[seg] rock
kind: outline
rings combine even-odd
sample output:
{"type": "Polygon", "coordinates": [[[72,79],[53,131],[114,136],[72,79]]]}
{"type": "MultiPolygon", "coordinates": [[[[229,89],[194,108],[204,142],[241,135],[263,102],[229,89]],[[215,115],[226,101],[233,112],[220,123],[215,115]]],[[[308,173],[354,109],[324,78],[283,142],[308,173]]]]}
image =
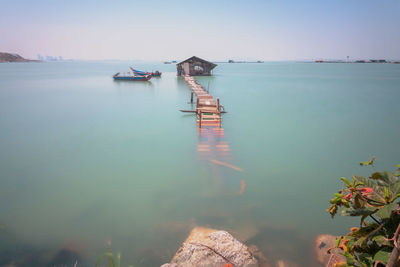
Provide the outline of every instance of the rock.
{"type": "Polygon", "coordinates": [[[338,238],[336,236],[325,234],[317,236],[317,237],[315,241],[315,250],[317,261],[323,265],[323,266],[327,266],[328,263],[341,262],[346,262],[346,258],[342,255],[340,253],[341,249],[334,249],[330,250],[330,254],[327,253],[327,249],[335,247],[336,238],[338,238]]]}
{"type": "Polygon", "coordinates": [[[259,266],[257,260],[251,253],[248,247],[241,243],[226,231],[219,231],[214,229],[198,227],[195,227],[191,232],[188,237],[178,250],[171,261],[171,264],[177,264],[177,266],[196,266],[200,267],[205,266],[213,266],[220,267],[230,263],[234,266],[244,266],[248,267],[253,266],[259,266]]]}
{"type": "MultiPolygon", "coordinates": [[[[299,266],[316,266],[315,262],[311,262],[312,258],[311,252],[313,251],[313,243],[298,232],[296,228],[289,225],[282,225],[282,226],[270,224],[259,224],[258,226],[260,230],[258,234],[245,243],[257,245],[257,247],[266,257],[271,266],[277,267],[278,261],[283,261],[283,263],[295,263],[299,266]]],[[[258,259],[260,266],[262,262],[258,259]]]]}
{"type": "Polygon", "coordinates": [[[299,267],[299,265],[293,262],[288,261],[284,260],[278,260],[276,264],[277,267],[299,267]]]}
{"type": "Polygon", "coordinates": [[[191,220],[187,221],[171,221],[161,222],[156,224],[150,229],[151,233],[151,237],[145,243],[141,244],[141,248],[136,251],[135,257],[141,259],[141,266],[159,266],[163,263],[170,261],[172,257],[180,246],[183,240],[185,240],[191,230],[195,225],[194,221],[191,220]]]}
{"type": "Polygon", "coordinates": [[[246,242],[257,235],[258,233],[259,235],[259,229],[255,224],[247,223],[245,225],[241,225],[238,227],[228,229],[229,232],[234,235],[236,239],[237,239],[241,242],[246,242]]]}
{"type": "Polygon", "coordinates": [[[249,248],[252,254],[257,260],[259,264],[259,267],[271,267],[271,265],[267,259],[264,255],[258,248],[258,247],[254,245],[250,245],[249,248]]]}

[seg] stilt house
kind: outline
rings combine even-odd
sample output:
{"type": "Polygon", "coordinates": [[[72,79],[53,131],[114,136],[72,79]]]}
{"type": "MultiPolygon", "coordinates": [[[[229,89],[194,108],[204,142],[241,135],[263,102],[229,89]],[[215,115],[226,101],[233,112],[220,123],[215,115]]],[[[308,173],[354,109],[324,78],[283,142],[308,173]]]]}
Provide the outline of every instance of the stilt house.
{"type": "Polygon", "coordinates": [[[195,56],[192,57],[187,59],[177,64],[177,75],[201,76],[208,76],[212,75],[212,69],[214,69],[217,65],[215,64],[202,59],[195,56]]]}

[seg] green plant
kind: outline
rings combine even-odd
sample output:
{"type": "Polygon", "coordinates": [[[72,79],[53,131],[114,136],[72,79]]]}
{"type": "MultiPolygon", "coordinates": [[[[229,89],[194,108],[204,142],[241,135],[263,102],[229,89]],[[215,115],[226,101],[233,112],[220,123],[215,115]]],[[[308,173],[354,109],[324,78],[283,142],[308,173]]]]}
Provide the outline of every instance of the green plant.
{"type": "Polygon", "coordinates": [[[115,261],[114,260],[114,255],[111,251],[111,249],[108,249],[108,251],[102,254],[98,260],[96,264],[96,267],[100,266],[99,264],[101,263],[104,257],[107,257],[108,259],[108,266],[111,267],[120,267],[120,257],[121,257],[120,253],[118,253],[115,261]]]}
{"type": "Polygon", "coordinates": [[[398,171],[394,172],[381,172],[377,171],[374,165],[375,156],[370,161],[359,163],[363,166],[371,166],[374,171],[368,178],[357,175],[352,176],[351,181],[344,177],[341,178],[344,184],[342,189],[338,191],[330,201],[331,205],[327,210],[333,218],[339,211],[342,216],[357,216],[361,218],[360,222],[360,226],[351,228],[349,233],[336,239],[336,248],[340,248],[343,254],[346,258],[346,263],[336,263],[336,266],[388,266],[386,267],[398,266],[398,262],[400,243],[399,233],[400,231],[400,211],[399,207],[400,187],[400,164],[396,166],[398,171]]]}

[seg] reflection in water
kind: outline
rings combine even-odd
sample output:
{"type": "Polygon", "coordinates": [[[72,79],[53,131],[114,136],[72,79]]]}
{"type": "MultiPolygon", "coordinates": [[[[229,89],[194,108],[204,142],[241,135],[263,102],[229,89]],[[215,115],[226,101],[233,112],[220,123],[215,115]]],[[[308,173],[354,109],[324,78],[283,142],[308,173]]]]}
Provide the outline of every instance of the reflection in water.
{"type": "MultiPolygon", "coordinates": [[[[220,168],[224,167],[229,168],[238,172],[243,172],[242,168],[241,168],[230,163],[228,163],[233,161],[230,151],[229,144],[225,141],[225,137],[224,128],[221,127],[221,123],[207,123],[203,122],[202,128],[199,128],[199,143],[197,146],[198,155],[200,160],[207,161],[211,163],[211,167],[214,178],[216,184],[221,184],[222,180],[224,180],[224,174],[222,174],[222,170],[220,168]]],[[[236,192],[240,195],[244,194],[245,187],[245,183],[243,179],[241,179],[240,184],[240,188],[237,188],[236,192]]],[[[233,181],[230,181],[230,185],[233,181]]]]}
{"type": "Polygon", "coordinates": [[[154,86],[152,82],[153,81],[131,81],[117,80],[112,81],[118,86],[121,87],[135,87],[139,88],[148,87],[153,88],[154,86]]]}

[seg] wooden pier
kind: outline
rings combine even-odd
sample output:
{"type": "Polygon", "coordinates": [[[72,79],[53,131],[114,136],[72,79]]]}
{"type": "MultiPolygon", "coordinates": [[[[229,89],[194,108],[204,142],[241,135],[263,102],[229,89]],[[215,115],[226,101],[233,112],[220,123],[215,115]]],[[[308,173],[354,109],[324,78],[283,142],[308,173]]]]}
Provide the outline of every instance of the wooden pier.
{"type": "Polygon", "coordinates": [[[197,122],[200,129],[204,126],[221,126],[221,111],[222,107],[218,97],[214,102],[214,98],[199,84],[197,82],[194,77],[185,75],[186,76],[182,76],[191,89],[191,103],[193,103],[193,98],[196,94],[196,110],[190,112],[195,112],[197,115],[197,122]]]}

